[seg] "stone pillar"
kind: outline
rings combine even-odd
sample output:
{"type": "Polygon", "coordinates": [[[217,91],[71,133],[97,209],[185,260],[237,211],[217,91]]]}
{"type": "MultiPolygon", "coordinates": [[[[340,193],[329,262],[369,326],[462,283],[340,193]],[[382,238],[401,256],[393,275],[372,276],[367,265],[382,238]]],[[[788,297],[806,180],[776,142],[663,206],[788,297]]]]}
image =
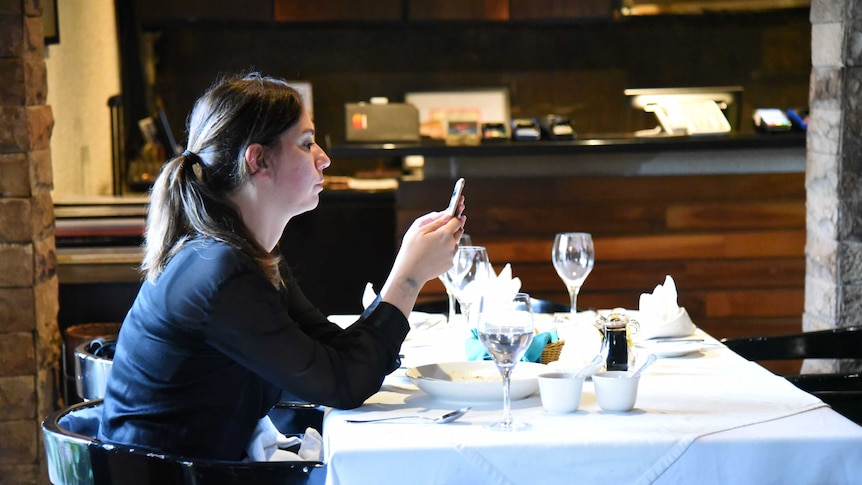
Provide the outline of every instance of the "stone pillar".
{"type": "Polygon", "coordinates": [[[0,484],[48,484],[39,423],[44,416],[59,405],[59,359],[61,340],[57,321],[58,305],[53,206],[50,192],[53,183],[49,142],[53,126],[52,110],[46,104],[47,79],[44,58],[44,40],[41,20],[42,0],[0,0],[0,484]]]}
{"type": "MultiPolygon", "coordinates": [[[[802,328],[807,331],[862,325],[862,97],[862,3],[857,0],[813,0],[811,6],[812,38],[812,71],[810,83],[810,118],[807,140],[807,223],[805,303],[802,328]]],[[[804,372],[845,372],[859,366],[853,362],[827,361],[808,361],[803,367],[804,372]]]]}

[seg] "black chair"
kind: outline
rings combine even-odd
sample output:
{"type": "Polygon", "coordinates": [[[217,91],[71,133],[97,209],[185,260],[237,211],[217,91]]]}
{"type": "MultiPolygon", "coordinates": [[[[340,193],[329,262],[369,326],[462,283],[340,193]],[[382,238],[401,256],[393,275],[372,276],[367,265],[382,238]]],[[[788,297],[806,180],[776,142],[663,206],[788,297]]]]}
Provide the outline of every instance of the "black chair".
{"type": "MultiPolygon", "coordinates": [[[[547,300],[532,298],[531,301],[532,311],[535,313],[561,313],[570,311],[570,305],[568,304],[547,300]]],[[[418,303],[414,306],[414,310],[429,313],[440,313],[448,315],[449,309],[448,304],[448,300],[432,300],[418,303]]]]}
{"type": "MultiPolygon", "coordinates": [[[[42,425],[49,478],[53,485],[188,485],[213,484],[310,485],[325,483],[325,464],[315,461],[279,462],[242,462],[195,459],[104,443],[95,438],[98,429],[102,400],[96,400],[77,404],[50,414],[43,420],[42,425]]],[[[322,413],[320,409],[303,408],[301,412],[322,413]]],[[[279,409],[283,412],[294,405],[289,404],[279,409]]],[[[313,421],[305,416],[301,422],[313,421]]]]}
{"type": "Polygon", "coordinates": [[[448,315],[449,309],[449,305],[448,300],[444,299],[445,300],[431,300],[415,304],[413,310],[419,312],[441,314],[448,315]]]}
{"type": "MultiPolygon", "coordinates": [[[[862,360],[862,327],[848,327],[828,330],[779,335],[722,339],[722,343],[748,360],[760,361],[798,359],[853,359],[862,360]]],[[[800,374],[783,376],[788,380],[801,389],[816,396],[828,404],[836,411],[857,423],[862,425],[862,375],[858,371],[844,373],[800,374]]]]}
{"type": "Polygon", "coordinates": [[[555,302],[555,301],[531,298],[531,308],[534,313],[562,313],[569,312],[571,308],[571,305],[565,303],[555,302]]]}

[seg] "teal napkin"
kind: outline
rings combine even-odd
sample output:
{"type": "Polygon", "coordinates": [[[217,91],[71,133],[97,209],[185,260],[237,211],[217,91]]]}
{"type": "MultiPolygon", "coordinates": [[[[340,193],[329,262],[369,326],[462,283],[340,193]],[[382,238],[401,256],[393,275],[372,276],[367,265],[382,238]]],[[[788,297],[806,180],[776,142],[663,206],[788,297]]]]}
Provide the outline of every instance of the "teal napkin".
{"type": "MultiPolygon", "coordinates": [[[[558,336],[556,330],[552,330],[548,332],[544,332],[534,335],[533,339],[528,349],[520,361],[541,363],[541,355],[547,344],[558,340],[558,336]]],[[[475,361],[476,360],[493,360],[487,352],[484,346],[478,338],[478,333],[477,329],[471,329],[471,337],[467,339],[465,345],[467,360],[475,361]]]]}

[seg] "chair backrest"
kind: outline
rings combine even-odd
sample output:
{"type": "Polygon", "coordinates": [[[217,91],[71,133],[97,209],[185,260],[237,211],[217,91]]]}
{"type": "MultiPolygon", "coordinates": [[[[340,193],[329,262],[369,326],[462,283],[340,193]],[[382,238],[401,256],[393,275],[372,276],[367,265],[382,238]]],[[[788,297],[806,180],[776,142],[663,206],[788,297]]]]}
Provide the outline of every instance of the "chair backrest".
{"type": "MultiPolygon", "coordinates": [[[[533,313],[561,313],[570,311],[570,306],[569,304],[548,300],[532,298],[531,303],[533,313]]],[[[432,300],[418,303],[414,306],[414,310],[429,313],[437,313],[448,314],[449,309],[448,304],[448,300],[432,300]]]]}
{"type": "Polygon", "coordinates": [[[90,455],[93,468],[93,485],[224,485],[243,484],[266,485],[303,485],[322,484],[325,479],[325,470],[320,462],[244,462],[191,459],[121,446],[102,444],[98,446],[91,446],[90,455]]]}
{"type": "Polygon", "coordinates": [[[862,426],[862,389],[858,389],[859,385],[858,373],[856,383],[857,390],[825,390],[807,391],[819,398],[830,406],[835,411],[862,426]]]}
{"type": "Polygon", "coordinates": [[[103,399],[116,345],[116,338],[99,337],[88,342],[84,342],[75,347],[75,364],[76,390],[79,397],[86,401],[98,399],[103,399]]]}
{"type": "Polygon", "coordinates": [[[735,352],[750,360],[771,360],[817,358],[836,359],[862,359],[862,327],[850,327],[827,330],[806,332],[794,334],[723,339],[722,342],[735,352]]]}
{"type": "Polygon", "coordinates": [[[96,439],[101,411],[101,399],[77,404],[50,414],[43,420],[42,427],[50,482],[55,485],[184,485],[213,484],[308,485],[324,483],[326,470],[323,463],[306,461],[288,462],[243,462],[193,459],[130,447],[107,444],[96,439]]]}
{"type": "Polygon", "coordinates": [[[42,421],[42,427],[49,480],[53,485],[94,485],[92,467],[90,463],[90,445],[93,441],[94,431],[98,431],[98,420],[97,407],[101,401],[85,402],[50,414],[42,421]],[[60,420],[75,415],[79,417],[74,422],[80,426],[74,430],[61,426],[60,420]]]}
{"type": "MultiPolygon", "coordinates": [[[[758,361],[794,359],[862,359],[862,327],[850,327],[827,330],[768,336],[723,339],[722,342],[735,352],[748,359],[758,361]]],[[[829,405],[837,412],[845,416],[858,424],[862,424],[862,375],[855,373],[813,374],[789,375],[784,377],[801,389],[816,396],[829,405]]]]}
{"type": "Polygon", "coordinates": [[[531,306],[533,313],[560,313],[569,312],[571,307],[569,304],[562,303],[550,300],[531,298],[531,306]]]}

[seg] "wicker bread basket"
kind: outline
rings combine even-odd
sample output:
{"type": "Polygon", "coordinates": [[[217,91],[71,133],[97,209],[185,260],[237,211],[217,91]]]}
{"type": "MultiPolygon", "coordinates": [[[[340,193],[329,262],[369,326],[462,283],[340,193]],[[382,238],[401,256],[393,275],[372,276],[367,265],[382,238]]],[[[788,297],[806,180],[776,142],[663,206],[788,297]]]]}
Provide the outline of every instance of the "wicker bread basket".
{"type": "Polygon", "coordinates": [[[565,342],[564,340],[558,340],[558,341],[549,343],[546,345],[541,354],[541,364],[547,364],[551,362],[557,361],[560,357],[561,351],[565,342]]]}

